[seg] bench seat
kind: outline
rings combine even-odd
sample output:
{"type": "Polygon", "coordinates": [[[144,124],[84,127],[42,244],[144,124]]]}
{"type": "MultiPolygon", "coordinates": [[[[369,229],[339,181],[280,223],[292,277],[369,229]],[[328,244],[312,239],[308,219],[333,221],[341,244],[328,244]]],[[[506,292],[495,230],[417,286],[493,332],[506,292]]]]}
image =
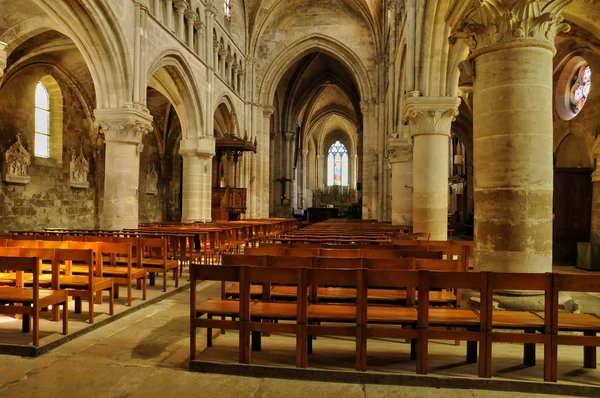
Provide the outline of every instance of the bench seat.
{"type": "Polygon", "coordinates": [[[205,314],[212,316],[239,316],[240,310],[240,302],[237,300],[228,300],[210,299],[196,306],[196,317],[199,317],[205,314]]]}
{"type": "MultiPolygon", "coordinates": [[[[0,302],[19,303],[33,303],[34,300],[33,295],[33,289],[29,288],[21,288],[12,287],[8,288],[0,288],[0,302]]],[[[66,300],[67,295],[66,291],[62,290],[40,289],[39,292],[39,299],[40,307],[46,307],[55,303],[61,300],[66,300]]]]}
{"type": "MultiPolygon", "coordinates": [[[[226,287],[225,292],[226,297],[238,297],[239,295],[239,285],[237,282],[226,287]]],[[[250,289],[250,294],[253,296],[262,296],[263,292],[263,288],[262,285],[251,284],[250,289]]],[[[295,297],[295,289],[294,292],[293,297],[295,297]]]]}
{"type": "MultiPolygon", "coordinates": [[[[562,313],[558,313],[558,329],[564,331],[595,331],[600,332],[600,316],[593,314],[584,314],[562,313]]],[[[536,315],[543,317],[545,313],[540,312],[536,315]]]]}
{"type": "Polygon", "coordinates": [[[492,316],[492,323],[493,327],[502,328],[514,328],[518,329],[533,328],[544,328],[544,323],[543,312],[541,316],[535,313],[524,311],[493,311],[492,316]]]}
{"type": "MultiPolygon", "coordinates": [[[[127,277],[128,273],[127,267],[123,266],[103,266],[103,275],[106,276],[127,277]]],[[[132,268],[131,275],[133,279],[143,278],[146,274],[146,270],[142,268],[132,268]]]]}
{"type": "Polygon", "coordinates": [[[292,320],[296,319],[297,315],[297,308],[295,303],[269,302],[257,302],[251,306],[250,311],[250,316],[252,317],[270,319],[288,319],[292,320]]]}
{"type": "MultiPolygon", "coordinates": [[[[63,289],[75,288],[79,288],[84,287],[89,285],[89,277],[80,275],[66,276],[62,276],[62,274],[59,278],[60,287],[63,289]]],[[[93,277],[92,282],[95,287],[99,289],[99,285],[104,285],[108,288],[113,284],[110,278],[97,277],[93,277]]]]}
{"type": "Polygon", "coordinates": [[[418,312],[416,308],[408,307],[386,306],[375,306],[369,305],[367,309],[367,321],[370,323],[402,324],[416,324],[417,322],[418,312]]]}
{"type": "Polygon", "coordinates": [[[355,322],[356,318],[356,306],[354,305],[319,304],[309,304],[308,309],[308,319],[318,321],[342,321],[355,322]]]}
{"type": "Polygon", "coordinates": [[[439,326],[459,326],[472,327],[476,326],[479,327],[480,323],[480,317],[474,310],[466,310],[451,308],[445,308],[435,307],[429,309],[429,324],[439,326]]]}

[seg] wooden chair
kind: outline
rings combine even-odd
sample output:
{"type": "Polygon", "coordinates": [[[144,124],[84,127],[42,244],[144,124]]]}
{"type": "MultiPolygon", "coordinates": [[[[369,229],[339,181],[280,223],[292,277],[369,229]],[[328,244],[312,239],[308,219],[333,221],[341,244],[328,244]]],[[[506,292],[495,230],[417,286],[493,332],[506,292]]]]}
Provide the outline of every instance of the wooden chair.
{"type": "Polygon", "coordinates": [[[428,341],[433,339],[448,340],[467,340],[467,362],[477,362],[477,342],[479,342],[479,364],[478,373],[480,377],[485,377],[486,371],[487,317],[487,299],[486,295],[487,283],[487,273],[443,272],[435,272],[422,269],[419,273],[418,304],[419,319],[418,324],[419,332],[417,344],[417,358],[421,357],[421,364],[417,368],[417,374],[428,374],[428,341]],[[482,299],[482,310],[478,315],[475,311],[456,308],[433,307],[429,306],[429,292],[432,288],[455,289],[470,289],[480,291],[482,299]]]}
{"type": "MultiPolygon", "coordinates": [[[[222,264],[225,266],[241,266],[245,265],[250,266],[266,266],[267,262],[268,256],[241,255],[227,254],[222,255],[222,264]]],[[[221,281],[221,299],[234,298],[239,297],[240,288],[239,283],[226,284],[226,281],[221,281]]],[[[250,293],[253,298],[261,298],[265,293],[262,285],[252,285],[250,288],[250,293]]]]}
{"type": "Polygon", "coordinates": [[[142,238],[139,239],[140,253],[140,261],[143,268],[150,273],[151,285],[154,285],[154,273],[162,273],[163,279],[163,292],[166,292],[167,288],[167,273],[171,270],[173,270],[173,277],[175,281],[175,287],[178,287],[179,274],[178,273],[178,264],[177,260],[169,260],[167,257],[167,240],[164,238],[142,238]]]}
{"type": "Polygon", "coordinates": [[[363,311],[367,297],[363,270],[359,267],[355,269],[307,269],[307,283],[313,290],[315,286],[332,286],[339,289],[352,289],[355,293],[355,304],[329,304],[320,302],[319,297],[311,298],[311,302],[308,307],[307,329],[308,341],[308,354],[312,353],[312,336],[326,335],[331,336],[346,336],[355,338],[356,346],[355,368],[360,371],[362,367],[362,354],[361,345],[363,341],[363,334],[366,321],[363,311]],[[362,292],[357,296],[356,291],[362,292]]]}
{"type": "MultiPolygon", "coordinates": [[[[242,291],[246,293],[246,297],[242,301],[246,307],[243,314],[249,311],[248,326],[242,333],[244,347],[248,346],[250,334],[252,335],[252,350],[258,352],[261,348],[261,334],[274,332],[283,333],[291,333],[296,335],[296,367],[307,367],[306,346],[307,346],[306,321],[307,289],[305,275],[307,269],[299,268],[280,268],[248,267],[243,276],[243,284],[242,291]],[[250,307],[247,293],[251,284],[260,284],[264,285],[282,284],[295,286],[296,298],[295,302],[278,302],[260,301],[256,302],[250,307]],[[278,323],[281,319],[288,322],[278,323]]],[[[248,355],[243,363],[250,363],[250,350],[245,350],[248,355]]]]}
{"type": "MultiPolygon", "coordinates": [[[[359,327],[363,328],[360,337],[360,370],[367,370],[367,338],[402,338],[411,340],[411,359],[415,359],[414,343],[418,337],[418,311],[413,307],[395,305],[391,306],[375,305],[362,300],[361,317],[367,320],[359,327]]],[[[369,269],[364,271],[363,277],[370,301],[371,291],[400,291],[415,290],[419,283],[419,276],[417,271],[407,271],[383,269],[369,269]]],[[[417,369],[422,368],[421,358],[417,357],[417,369]]],[[[358,293],[364,296],[364,289],[358,293]]]]}
{"type": "MultiPolygon", "coordinates": [[[[552,331],[551,356],[551,366],[550,381],[557,381],[558,367],[558,345],[572,345],[583,346],[583,368],[593,369],[597,368],[597,348],[600,344],[600,339],[597,335],[600,330],[600,318],[599,314],[580,313],[582,314],[559,313],[558,297],[560,291],[579,292],[600,292],[600,275],[588,275],[560,274],[554,273],[553,280],[551,322],[552,331]],[[575,334],[572,332],[580,332],[575,334]]],[[[545,317],[548,312],[548,304],[546,300],[545,317]]]]}
{"type": "Polygon", "coordinates": [[[75,298],[75,313],[81,313],[82,301],[82,296],[88,299],[89,324],[94,324],[94,294],[107,290],[109,293],[109,314],[114,316],[114,294],[113,279],[106,277],[94,276],[94,255],[92,249],[56,249],[56,262],[61,263],[61,262],[68,263],[67,268],[73,261],[77,262],[79,267],[87,267],[87,271],[86,275],[59,275],[59,287],[66,290],[68,295],[75,298]]]}
{"type": "Polygon", "coordinates": [[[253,304],[249,300],[249,293],[245,289],[246,284],[242,282],[247,266],[203,266],[196,264],[190,264],[190,304],[191,308],[190,317],[190,360],[195,360],[197,328],[207,328],[207,347],[212,347],[212,328],[239,330],[239,363],[248,363],[250,355],[246,329],[249,317],[249,312],[253,304]],[[210,299],[198,304],[197,300],[196,283],[200,280],[209,280],[225,282],[237,282],[241,287],[240,300],[225,300],[221,299],[215,300],[210,299]],[[219,319],[213,319],[214,316],[224,317],[231,317],[231,320],[219,319]],[[207,318],[202,318],[205,314],[207,318]]]}
{"type": "Polygon", "coordinates": [[[146,301],[146,269],[139,267],[132,267],[132,256],[131,258],[132,248],[130,243],[105,243],[103,242],[99,244],[100,259],[103,255],[107,255],[110,259],[108,265],[104,264],[102,268],[102,276],[112,278],[114,287],[115,297],[118,297],[118,285],[126,285],[128,294],[127,299],[127,305],[132,306],[132,284],[134,280],[140,280],[142,287],[142,299],[146,301]],[[125,263],[125,265],[117,265],[117,257],[121,263],[125,263]]]}
{"type": "MultiPolygon", "coordinates": [[[[32,273],[32,288],[27,288],[22,286],[8,287],[4,287],[0,289],[0,302],[7,303],[7,305],[0,306],[0,312],[7,315],[18,314],[31,316],[33,325],[32,330],[33,346],[39,347],[39,322],[41,309],[51,306],[62,306],[63,310],[63,318],[62,331],[64,335],[68,334],[68,299],[67,292],[63,290],[53,289],[40,289],[39,280],[39,276],[41,272],[39,259],[35,257],[0,257],[0,271],[13,271],[19,273],[32,273]]],[[[53,288],[57,287],[57,278],[53,278],[52,283],[53,288]]]]}
{"type": "Polygon", "coordinates": [[[261,256],[268,255],[279,256],[284,255],[285,248],[281,247],[263,247],[261,244],[261,247],[255,248],[246,248],[244,254],[246,255],[261,256]]]}
{"type": "Polygon", "coordinates": [[[544,344],[544,381],[551,381],[552,346],[551,342],[552,314],[552,274],[514,273],[488,273],[487,282],[486,299],[482,301],[481,309],[485,301],[487,339],[486,346],[486,362],[485,377],[491,377],[492,353],[492,342],[524,343],[524,365],[535,366],[535,343],[544,344]],[[514,291],[521,290],[530,291],[535,290],[545,292],[545,318],[528,311],[493,311],[493,294],[494,290],[505,290],[514,291]],[[523,330],[524,333],[506,332],[510,329],[515,330],[523,330]]]}

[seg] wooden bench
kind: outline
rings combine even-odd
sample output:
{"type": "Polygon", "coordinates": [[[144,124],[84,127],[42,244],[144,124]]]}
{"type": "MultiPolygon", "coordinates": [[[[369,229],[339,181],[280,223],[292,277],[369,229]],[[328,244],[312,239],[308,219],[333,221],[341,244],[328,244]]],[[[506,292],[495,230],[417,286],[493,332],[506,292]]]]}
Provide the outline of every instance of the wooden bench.
{"type": "Polygon", "coordinates": [[[166,292],[167,288],[167,273],[172,269],[176,289],[178,286],[179,277],[178,270],[178,264],[177,260],[169,260],[167,257],[167,240],[163,238],[140,238],[139,244],[140,246],[140,261],[144,269],[150,273],[151,285],[154,285],[154,273],[161,273],[163,277],[163,292],[166,292]]]}
{"type": "Polygon", "coordinates": [[[132,248],[130,243],[110,243],[102,242],[98,244],[100,259],[105,255],[109,258],[107,263],[103,264],[102,269],[102,276],[112,278],[114,286],[115,297],[118,297],[118,285],[125,285],[127,288],[127,305],[132,306],[132,287],[133,281],[141,281],[142,299],[146,301],[146,270],[141,267],[132,267],[132,248]],[[118,265],[117,258],[122,264],[124,261],[125,265],[118,265]]]}

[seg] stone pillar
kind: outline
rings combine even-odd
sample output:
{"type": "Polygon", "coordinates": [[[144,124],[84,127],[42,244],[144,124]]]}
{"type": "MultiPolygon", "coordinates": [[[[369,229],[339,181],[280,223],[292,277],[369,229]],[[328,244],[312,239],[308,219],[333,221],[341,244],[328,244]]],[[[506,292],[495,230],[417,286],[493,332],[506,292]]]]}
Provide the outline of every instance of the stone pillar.
{"type": "Polygon", "coordinates": [[[297,207],[305,209],[307,208],[306,195],[307,188],[308,170],[308,156],[309,152],[308,149],[302,149],[302,180],[300,198],[300,205],[297,207]]]}
{"type": "Polygon", "coordinates": [[[270,183],[271,179],[270,170],[270,155],[271,145],[270,122],[274,109],[272,106],[263,106],[263,129],[261,134],[259,134],[258,140],[259,150],[257,162],[257,167],[260,178],[257,192],[257,196],[261,202],[261,211],[258,217],[269,218],[270,192],[270,183]]]}
{"type": "Polygon", "coordinates": [[[226,82],[227,83],[231,86],[233,86],[233,83],[231,78],[231,74],[233,59],[233,57],[228,53],[225,59],[226,60],[225,67],[225,73],[224,78],[226,82]]]}
{"type": "Polygon", "coordinates": [[[450,13],[450,26],[455,28],[449,42],[465,38],[471,50],[469,61],[474,63],[473,106],[474,189],[475,203],[475,269],[510,272],[550,272],[552,268],[553,137],[552,104],[554,39],[557,33],[570,28],[562,22],[561,12],[570,1],[484,0],[471,3],[460,12],[450,13]]]}
{"type": "Polygon", "coordinates": [[[194,27],[196,20],[196,15],[193,11],[189,11],[185,13],[185,14],[187,21],[187,25],[188,29],[187,34],[187,45],[192,51],[196,51],[194,47],[194,27]]]}
{"type": "MultiPolygon", "coordinates": [[[[593,187],[592,202],[592,210],[591,231],[590,242],[593,244],[600,245],[600,137],[598,137],[595,142],[593,149],[593,153],[595,160],[595,170],[592,174],[593,187]]],[[[600,259],[595,260],[600,262],[600,259]]]]}
{"type": "Polygon", "coordinates": [[[177,13],[177,35],[181,41],[186,41],[185,32],[185,25],[184,16],[186,12],[188,4],[186,0],[176,0],[175,5],[177,13]]]}
{"type": "Polygon", "coordinates": [[[240,96],[244,97],[245,96],[244,83],[244,77],[245,73],[244,70],[240,67],[237,72],[239,77],[238,92],[240,95],[240,96]]]}
{"type": "Polygon", "coordinates": [[[231,84],[233,91],[239,92],[238,81],[238,75],[239,65],[235,63],[232,66],[233,75],[233,79],[231,83],[231,84]]]}
{"type": "Polygon", "coordinates": [[[447,240],[448,196],[448,168],[449,156],[448,143],[451,125],[458,113],[459,97],[408,97],[405,102],[404,123],[410,125],[410,134],[414,139],[413,156],[413,232],[429,232],[431,240],[447,240]]]}
{"type": "Polygon", "coordinates": [[[221,57],[221,62],[219,66],[219,73],[222,78],[226,83],[227,81],[226,74],[225,70],[226,70],[225,64],[226,66],[226,61],[227,53],[226,49],[224,47],[219,49],[219,54],[221,57]]]}
{"type": "Polygon", "coordinates": [[[220,44],[217,40],[214,40],[213,43],[213,64],[215,72],[215,73],[219,73],[219,63],[218,59],[220,44]]]}
{"type": "Polygon", "coordinates": [[[326,175],[324,179],[323,172],[323,168],[322,164],[323,162],[322,158],[323,158],[321,154],[317,154],[316,156],[315,175],[316,173],[315,185],[315,189],[323,189],[327,182],[326,181],[326,175]]]}
{"type": "Polygon", "coordinates": [[[204,43],[203,45],[204,38],[203,36],[204,32],[205,24],[200,21],[195,21],[194,26],[196,29],[196,46],[194,50],[200,58],[207,62],[208,63],[205,57],[207,57],[206,56],[203,51],[204,43]]]}
{"type": "Polygon", "coordinates": [[[105,155],[105,169],[103,215],[101,222],[101,229],[119,230],[138,227],[138,199],[140,155],[142,148],[142,140],[144,135],[151,131],[152,116],[147,112],[129,108],[119,108],[117,109],[95,109],[94,114],[95,120],[94,124],[104,136],[106,144],[105,155]]]}
{"type": "Polygon", "coordinates": [[[205,136],[200,139],[182,139],[180,145],[180,152],[183,158],[183,164],[182,207],[182,222],[194,222],[196,221],[207,222],[211,221],[211,196],[212,158],[215,152],[215,142],[213,136],[205,136]]]}
{"type": "MultiPolygon", "coordinates": [[[[281,175],[288,179],[292,179],[292,168],[293,158],[292,153],[293,141],[295,134],[292,132],[285,132],[284,135],[285,142],[283,158],[284,160],[284,168],[281,175]]],[[[286,183],[285,188],[285,192],[282,193],[291,201],[291,189],[292,181],[286,183]]]]}
{"type": "Polygon", "coordinates": [[[165,23],[166,27],[171,31],[174,32],[174,28],[173,9],[173,0],[166,0],[166,7],[165,5],[166,10],[165,23]]]}
{"type": "Polygon", "coordinates": [[[406,140],[395,139],[389,142],[389,148],[388,153],[392,168],[391,189],[392,193],[391,214],[391,219],[392,225],[413,225],[413,146],[406,140]]]}

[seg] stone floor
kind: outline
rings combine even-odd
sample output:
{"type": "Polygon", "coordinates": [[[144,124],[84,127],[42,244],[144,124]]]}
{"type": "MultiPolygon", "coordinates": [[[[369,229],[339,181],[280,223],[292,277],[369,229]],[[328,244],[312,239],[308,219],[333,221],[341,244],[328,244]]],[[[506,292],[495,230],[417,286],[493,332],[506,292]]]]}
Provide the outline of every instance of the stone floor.
{"type": "MultiPolygon", "coordinates": [[[[336,383],[321,381],[291,380],[189,372],[189,291],[186,290],[128,315],[65,344],[37,358],[28,358],[0,355],[0,397],[31,396],[35,397],[78,396],[103,397],[123,396],[164,397],[196,396],[203,397],[364,397],[497,397],[505,396],[507,392],[464,388],[463,384],[458,383],[462,388],[445,388],[355,383],[336,383]]],[[[543,352],[538,349],[538,367],[522,367],[521,362],[522,349],[519,345],[498,344],[494,346],[495,357],[493,379],[499,382],[494,389],[503,390],[502,383],[514,380],[521,382],[537,382],[541,381],[543,352]]],[[[476,381],[476,366],[464,362],[465,345],[456,346],[451,343],[433,342],[430,347],[431,356],[430,371],[432,378],[459,379],[476,381]]],[[[556,396],[577,396],[575,386],[600,387],[600,371],[581,368],[582,348],[560,347],[559,386],[556,396]]],[[[369,341],[369,367],[371,371],[383,374],[401,374],[414,375],[414,362],[407,360],[408,345],[397,341],[376,341],[369,341]]],[[[314,344],[315,353],[309,360],[310,367],[333,370],[344,368],[352,372],[353,364],[353,342],[342,339],[320,338],[314,344]]],[[[285,366],[293,363],[294,353],[289,343],[294,338],[283,335],[273,335],[263,340],[263,352],[253,353],[252,362],[274,366],[285,366]]],[[[198,336],[199,359],[213,360],[234,359],[236,335],[233,331],[216,339],[213,349],[204,350],[205,335],[201,332],[198,336]]],[[[219,284],[205,282],[198,286],[199,298],[219,297],[219,284]]],[[[514,397],[535,397],[543,395],[510,392],[514,397]]]]}

